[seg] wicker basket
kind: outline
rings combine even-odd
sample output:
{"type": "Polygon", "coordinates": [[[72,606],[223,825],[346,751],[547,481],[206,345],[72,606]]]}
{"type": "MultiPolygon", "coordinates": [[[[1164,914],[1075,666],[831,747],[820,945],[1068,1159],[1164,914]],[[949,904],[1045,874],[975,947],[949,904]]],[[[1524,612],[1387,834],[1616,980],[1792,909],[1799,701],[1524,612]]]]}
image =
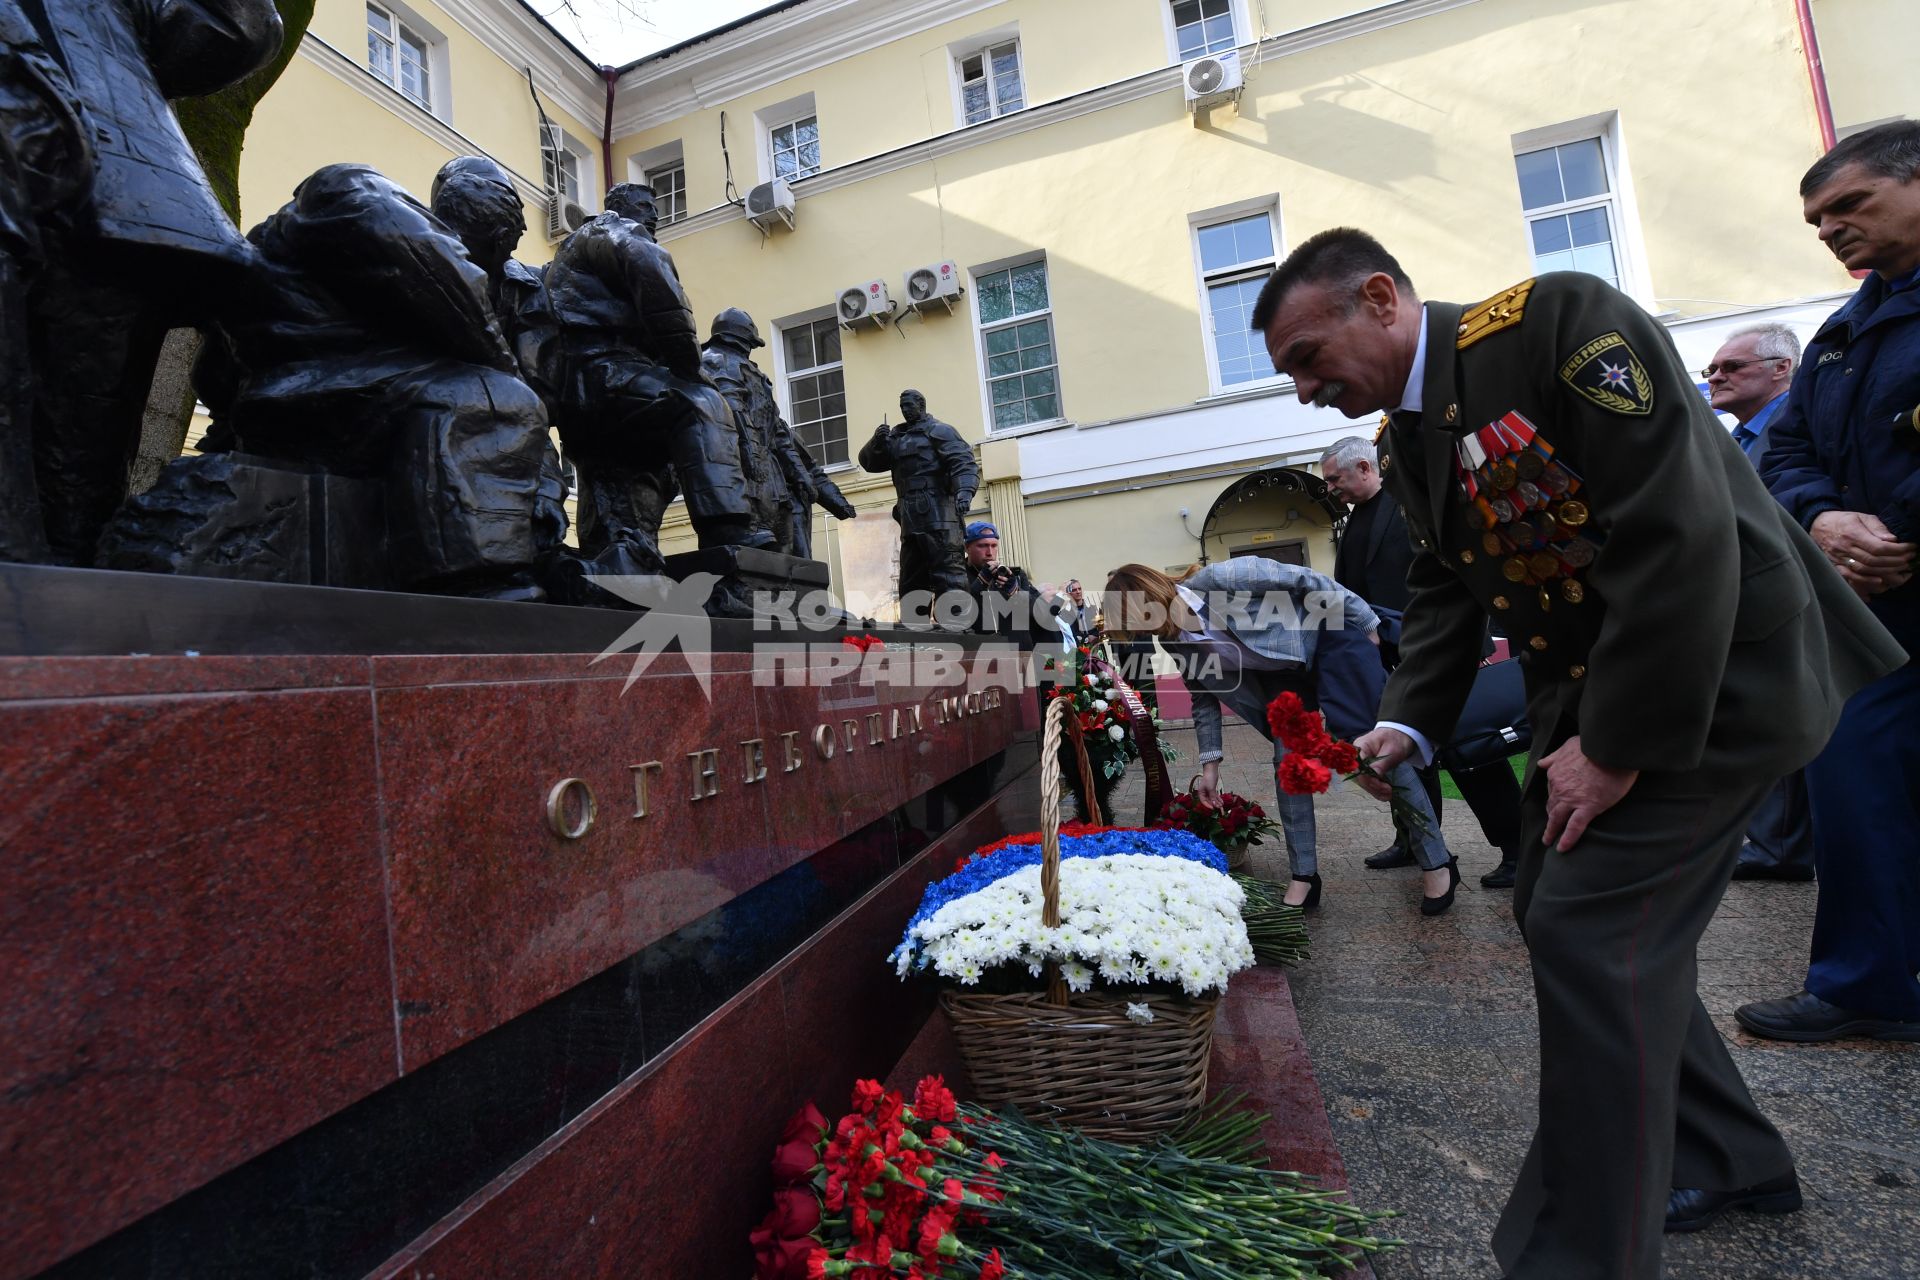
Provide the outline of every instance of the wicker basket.
{"type": "MultiPolygon", "coordinates": [[[[1205,1101],[1216,999],[1155,996],[1133,1000],[1107,993],[1069,994],[1060,975],[1050,965],[1048,992],[995,995],[946,990],[941,997],[980,1102],[995,1106],[1014,1104],[1030,1117],[1069,1125],[1090,1136],[1125,1142],[1143,1142],[1176,1126],[1205,1101]],[[1155,1015],[1150,1023],[1137,1023],[1126,1016],[1127,1003],[1146,1003],[1155,1015]]],[[[1059,925],[1060,748],[1064,724],[1077,731],[1063,699],[1049,705],[1041,757],[1043,921],[1050,927],[1059,925]]],[[[1078,732],[1071,732],[1083,777],[1091,773],[1078,732]]]]}

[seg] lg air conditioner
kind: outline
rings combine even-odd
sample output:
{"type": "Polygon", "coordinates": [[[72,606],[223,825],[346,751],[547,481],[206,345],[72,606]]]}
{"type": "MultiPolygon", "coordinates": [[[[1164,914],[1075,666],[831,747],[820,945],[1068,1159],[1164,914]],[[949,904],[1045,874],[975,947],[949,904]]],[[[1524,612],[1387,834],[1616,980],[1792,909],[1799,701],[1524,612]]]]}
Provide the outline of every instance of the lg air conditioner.
{"type": "Polygon", "coordinates": [[[549,191],[547,198],[546,219],[546,229],[549,240],[559,240],[583,225],[591,216],[583,206],[566,199],[561,193],[549,191]]]}
{"type": "Polygon", "coordinates": [[[752,188],[746,198],[747,217],[766,235],[776,223],[782,224],[789,229],[793,229],[795,202],[791,186],[784,180],[777,178],[752,188]]]}
{"type": "Polygon", "coordinates": [[[837,317],[842,327],[852,329],[865,320],[882,327],[890,320],[897,308],[890,296],[884,280],[873,280],[841,291],[836,301],[837,317]]]}
{"type": "Polygon", "coordinates": [[[950,313],[953,305],[964,293],[956,262],[943,261],[918,268],[907,273],[904,282],[907,305],[917,311],[942,303],[950,313]]]}
{"type": "Polygon", "coordinates": [[[1195,113],[1238,97],[1242,86],[1242,75],[1238,50],[1229,50],[1191,60],[1183,65],[1182,74],[1185,97],[1188,109],[1195,113]]]}

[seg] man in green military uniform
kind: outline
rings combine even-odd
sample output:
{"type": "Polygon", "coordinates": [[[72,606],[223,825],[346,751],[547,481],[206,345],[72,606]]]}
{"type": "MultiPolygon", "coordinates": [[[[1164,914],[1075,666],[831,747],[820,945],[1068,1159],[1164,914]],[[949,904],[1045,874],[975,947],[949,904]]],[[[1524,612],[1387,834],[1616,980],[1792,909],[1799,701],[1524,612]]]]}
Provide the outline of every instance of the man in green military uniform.
{"type": "Polygon", "coordinates": [[[1540,1022],[1540,1123],[1492,1243],[1507,1274],[1527,1280],[1657,1280],[1663,1227],[1691,1230],[1733,1205],[1782,1212],[1801,1202],[1790,1151],[1753,1102],[1695,992],[1695,948],[1729,881],[1748,816],[1774,778],[1806,764],[1825,742],[1847,695],[1904,660],[1900,649],[1774,501],[1693,386],[1664,330],[1619,291],[1583,273],[1543,275],[1473,307],[1420,302],[1399,263],[1365,232],[1336,228],[1302,243],[1265,284],[1253,315],[1278,372],[1293,377],[1299,398],[1356,418],[1391,410],[1389,484],[1404,509],[1416,548],[1399,666],[1387,686],[1377,728],[1357,741],[1381,772],[1447,741],[1471,686],[1487,614],[1498,616],[1525,661],[1534,746],[1527,773],[1515,915],[1530,950],[1540,1022]]]}

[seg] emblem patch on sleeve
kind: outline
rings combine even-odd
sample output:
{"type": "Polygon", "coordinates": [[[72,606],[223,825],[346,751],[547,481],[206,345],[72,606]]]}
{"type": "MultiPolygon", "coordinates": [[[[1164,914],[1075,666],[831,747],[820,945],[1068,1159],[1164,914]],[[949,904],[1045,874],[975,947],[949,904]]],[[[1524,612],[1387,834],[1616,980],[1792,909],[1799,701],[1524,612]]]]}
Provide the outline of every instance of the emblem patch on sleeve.
{"type": "Polygon", "coordinates": [[[1638,416],[1650,413],[1653,402],[1653,385],[1650,375],[1618,331],[1604,334],[1587,343],[1562,364],[1559,377],[1583,396],[1602,407],[1618,414],[1638,416]]]}

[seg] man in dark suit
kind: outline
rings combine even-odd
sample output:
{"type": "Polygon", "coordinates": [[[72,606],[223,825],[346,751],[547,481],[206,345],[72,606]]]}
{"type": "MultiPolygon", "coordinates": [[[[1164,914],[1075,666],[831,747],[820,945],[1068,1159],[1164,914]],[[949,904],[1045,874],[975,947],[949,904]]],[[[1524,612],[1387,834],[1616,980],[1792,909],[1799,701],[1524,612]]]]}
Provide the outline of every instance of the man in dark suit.
{"type": "MultiPolygon", "coordinates": [[[[1757,467],[1769,448],[1772,424],[1786,400],[1801,349],[1797,336],[1787,326],[1772,323],[1745,327],[1732,332],[1701,373],[1707,382],[1711,407],[1736,419],[1732,436],[1757,467]]],[[[1804,771],[1795,771],[1776,782],[1754,814],[1732,878],[1807,881],[1814,878],[1813,832],[1804,771]]]]}
{"type": "MultiPolygon", "coordinates": [[[[1336,551],[1334,579],[1372,605],[1404,614],[1408,600],[1407,578],[1414,550],[1400,506],[1381,480],[1387,463],[1378,453],[1376,443],[1355,435],[1335,442],[1321,458],[1321,473],[1332,495],[1352,504],[1336,551]]],[[[1502,761],[1478,769],[1453,771],[1454,782],[1481,826],[1485,838],[1502,854],[1498,867],[1480,877],[1483,887],[1506,888],[1515,883],[1520,822],[1520,790],[1510,767],[1502,761]]],[[[1413,865],[1407,832],[1396,823],[1395,844],[1364,859],[1371,870],[1413,865]]],[[[1442,810],[1438,763],[1416,769],[1437,816],[1442,810]]],[[[1389,672],[1399,661],[1398,645],[1382,640],[1379,653],[1389,672]]]]}
{"type": "Polygon", "coordinates": [[[1790,1150],[1755,1105],[1696,993],[1696,946],[1721,899],[1751,812],[1772,780],[1812,759],[1831,732],[1845,697],[1902,664],[1906,655],[1767,490],[1695,388],[1664,329],[1621,292],[1590,275],[1560,272],[1525,282],[1471,308],[1419,301],[1403,268],[1372,236],[1342,227],[1301,243],[1264,286],[1253,315],[1278,373],[1292,377],[1299,399],[1357,418],[1392,410],[1390,479],[1417,545],[1399,665],[1382,699],[1381,724],[1356,742],[1381,768],[1426,755],[1455,725],[1474,679],[1489,614],[1521,641],[1534,743],[1525,786],[1525,828],[1513,911],[1531,954],[1540,1026],[1539,1124],[1492,1244],[1511,1280],[1658,1280],[1663,1230],[1701,1227],[1731,1206],[1785,1212],[1801,1203],[1790,1150]]]}

